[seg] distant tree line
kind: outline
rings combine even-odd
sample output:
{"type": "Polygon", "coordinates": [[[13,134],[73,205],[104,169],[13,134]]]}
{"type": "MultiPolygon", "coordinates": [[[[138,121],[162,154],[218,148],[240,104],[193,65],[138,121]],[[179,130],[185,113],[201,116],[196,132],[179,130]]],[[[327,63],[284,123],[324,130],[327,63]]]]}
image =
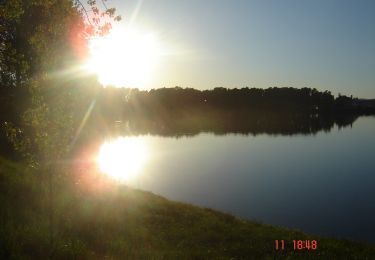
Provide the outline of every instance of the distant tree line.
{"type": "Polygon", "coordinates": [[[99,96],[98,109],[103,117],[113,120],[122,120],[127,118],[142,117],[157,118],[190,115],[196,113],[206,113],[210,111],[213,113],[225,113],[229,111],[251,111],[257,113],[264,114],[272,112],[277,113],[321,114],[334,113],[346,113],[367,114],[375,112],[374,107],[361,106],[357,99],[341,95],[335,98],[333,94],[329,91],[320,91],[310,88],[282,88],[274,87],[266,89],[256,88],[252,88],[230,89],[221,87],[210,90],[199,90],[191,88],[184,88],[177,87],[173,88],[166,88],[154,89],[147,91],[143,91],[136,89],[123,89],[109,88],[103,89],[99,96]]]}
{"type": "Polygon", "coordinates": [[[315,89],[305,88],[270,88],[266,89],[252,88],[233,89],[217,88],[210,90],[201,90],[176,87],[147,90],[112,88],[103,88],[97,94],[96,105],[91,117],[90,129],[95,129],[99,135],[116,134],[149,134],[167,136],[177,136],[193,135],[203,132],[211,132],[217,134],[237,133],[242,134],[279,134],[283,135],[304,134],[315,134],[320,131],[330,131],[334,126],[343,127],[351,126],[360,115],[375,114],[374,109],[369,106],[363,106],[359,99],[340,95],[336,98],[328,91],[321,92],[315,89]]]}

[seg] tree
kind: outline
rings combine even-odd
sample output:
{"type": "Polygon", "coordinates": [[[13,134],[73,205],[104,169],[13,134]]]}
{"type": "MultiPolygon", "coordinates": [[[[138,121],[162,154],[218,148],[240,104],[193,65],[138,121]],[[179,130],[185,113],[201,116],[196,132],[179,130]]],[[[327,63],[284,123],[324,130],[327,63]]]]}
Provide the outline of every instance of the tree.
{"type": "Polygon", "coordinates": [[[13,89],[21,89],[29,94],[29,104],[22,116],[20,124],[14,127],[9,123],[7,125],[8,133],[16,148],[35,166],[42,161],[52,161],[47,157],[51,157],[57,160],[65,155],[82,115],[82,109],[88,106],[87,102],[91,101],[89,97],[93,91],[87,91],[95,81],[85,78],[79,78],[75,75],[68,75],[61,72],[72,71],[72,67],[78,65],[87,46],[87,40],[91,37],[97,37],[108,33],[111,27],[111,22],[121,20],[120,16],[115,16],[115,8],[108,8],[102,0],[105,8],[102,12],[94,0],[88,0],[86,6],[80,1],[62,0],[9,0],[2,3],[0,15],[0,30],[1,34],[0,55],[0,80],[1,88],[5,88],[13,94],[13,89]],[[90,18],[87,7],[91,9],[90,18]]]}
{"type": "Polygon", "coordinates": [[[30,166],[46,176],[48,180],[48,196],[50,200],[50,247],[52,253],[54,245],[54,179],[66,173],[69,166],[61,163],[69,154],[83,118],[95,95],[95,91],[99,86],[95,78],[85,76],[80,77],[74,69],[80,64],[82,56],[87,48],[87,40],[91,37],[99,37],[109,32],[112,21],[119,21],[120,17],[115,15],[115,8],[108,8],[103,0],[104,10],[100,9],[95,1],[90,0],[84,5],[81,1],[73,0],[6,0],[1,3],[0,14],[0,87],[7,94],[7,99],[19,105],[25,101],[18,99],[17,91],[27,92],[27,100],[25,108],[17,120],[4,123],[8,137],[14,145],[15,149],[25,158],[30,166]]]}

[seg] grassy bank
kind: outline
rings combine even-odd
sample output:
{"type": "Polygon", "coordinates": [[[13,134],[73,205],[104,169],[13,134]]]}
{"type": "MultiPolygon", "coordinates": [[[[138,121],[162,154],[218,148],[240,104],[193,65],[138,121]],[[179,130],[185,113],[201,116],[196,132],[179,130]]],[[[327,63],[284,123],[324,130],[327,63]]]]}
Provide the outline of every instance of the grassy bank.
{"type": "Polygon", "coordinates": [[[2,209],[0,214],[0,259],[44,259],[49,257],[55,259],[279,259],[371,259],[375,254],[375,246],[355,242],[310,236],[300,232],[262,224],[257,222],[238,219],[230,215],[207,209],[170,201],[150,193],[132,189],[124,186],[111,186],[105,183],[99,187],[94,182],[101,182],[97,176],[87,180],[73,178],[72,175],[55,176],[51,193],[48,176],[43,173],[25,169],[18,164],[0,158],[0,200],[2,209]],[[293,251],[292,240],[318,240],[318,250],[293,251]],[[275,239],[285,240],[287,249],[275,251],[275,239]]]}

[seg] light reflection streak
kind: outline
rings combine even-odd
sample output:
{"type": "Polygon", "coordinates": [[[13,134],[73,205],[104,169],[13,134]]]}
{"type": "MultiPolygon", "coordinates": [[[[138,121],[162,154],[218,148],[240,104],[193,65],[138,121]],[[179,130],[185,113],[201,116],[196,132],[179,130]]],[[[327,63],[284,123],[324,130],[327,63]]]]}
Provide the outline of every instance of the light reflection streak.
{"type": "Polygon", "coordinates": [[[134,137],[118,137],[120,138],[103,143],[99,150],[97,161],[100,171],[106,174],[117,181],[124,182],[130,181],[135,178],[142,168],[143,168],[149,157],[149,150],[146,144],[142,139],[134,137]]]}

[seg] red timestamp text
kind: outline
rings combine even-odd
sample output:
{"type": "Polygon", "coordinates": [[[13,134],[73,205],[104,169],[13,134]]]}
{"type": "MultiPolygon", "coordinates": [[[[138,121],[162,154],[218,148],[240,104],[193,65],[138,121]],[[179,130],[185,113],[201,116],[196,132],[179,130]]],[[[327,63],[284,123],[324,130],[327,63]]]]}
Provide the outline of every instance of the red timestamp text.
{"type": "Polygon", "coordinates": [[[278,250],[284,250],[287,248],[291,248],[294,250],[317,250],[318,248],[318,241],[316,240],[293,240],[292,243],[289,243],[284,240],[275,240],[275,249],[278,250]]]}

